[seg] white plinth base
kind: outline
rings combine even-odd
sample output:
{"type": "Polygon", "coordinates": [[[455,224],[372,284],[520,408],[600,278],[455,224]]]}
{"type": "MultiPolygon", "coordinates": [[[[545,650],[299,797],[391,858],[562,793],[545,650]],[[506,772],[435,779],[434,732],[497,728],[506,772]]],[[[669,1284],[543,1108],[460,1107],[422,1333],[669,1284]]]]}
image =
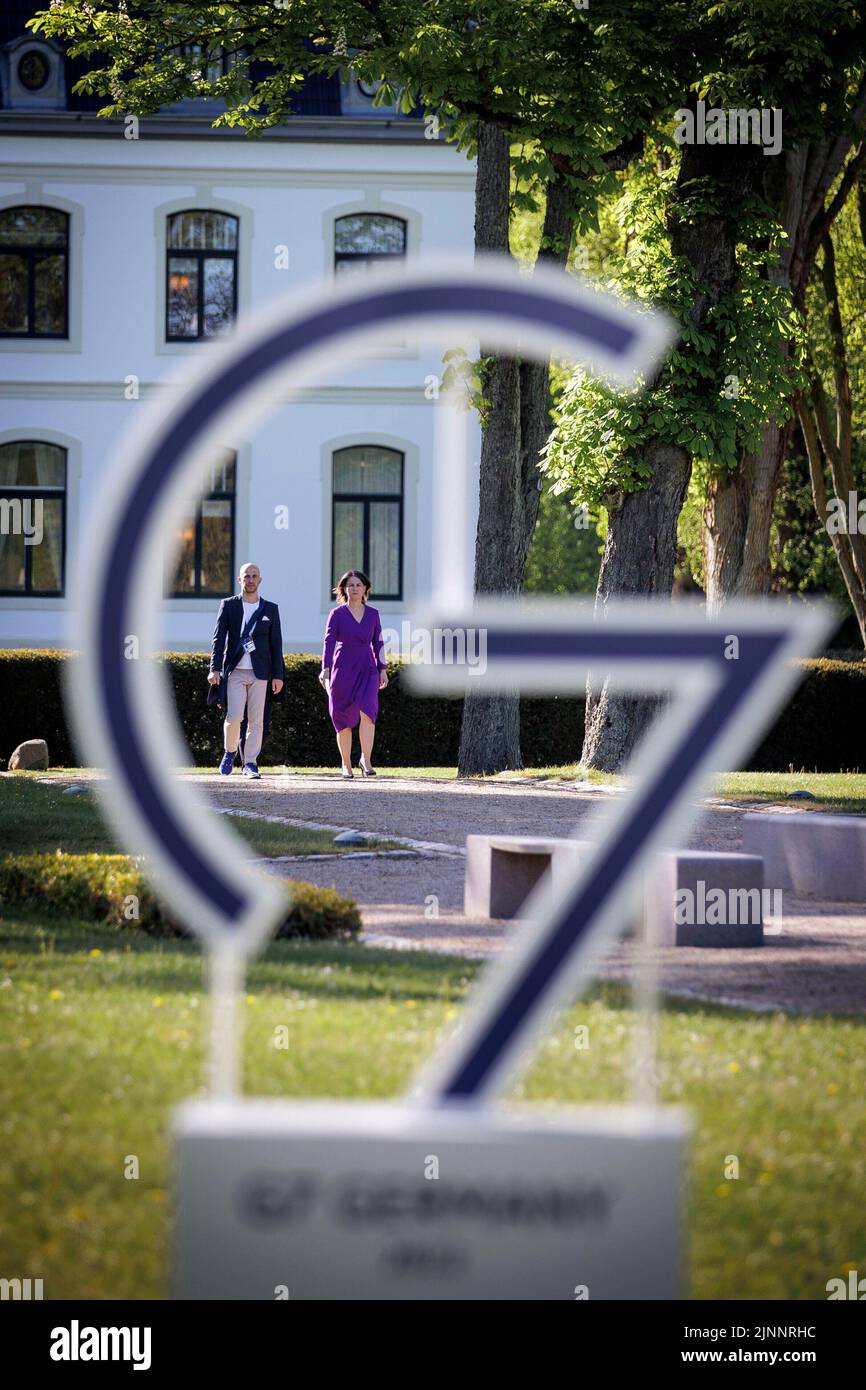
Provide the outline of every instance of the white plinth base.
{"type": "Polygon", "coordinates": [[[689,1125],[682,1110],[616,1107],[521,1111],[413,1109],[401,1103],[242,1101],[186,1103],[176,1114],[177,1200],[175,1295],[189,1299],[478,1300],[670,1299],[681,1297],[680,1264],[684,1147],[689,1125]]]}

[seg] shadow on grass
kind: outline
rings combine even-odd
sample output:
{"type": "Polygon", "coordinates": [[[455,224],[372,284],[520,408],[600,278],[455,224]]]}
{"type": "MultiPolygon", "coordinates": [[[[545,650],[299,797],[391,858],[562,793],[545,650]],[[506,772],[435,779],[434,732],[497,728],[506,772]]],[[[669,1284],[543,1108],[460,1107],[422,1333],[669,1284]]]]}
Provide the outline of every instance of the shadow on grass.
{"type": "MultiPolygon", "coordinates": [[[[413,997],[459,1002],[480,963],[429,952],[398,952],[367,947],[354,941],[334,942],[298,940],[275,941],[250,961],[247,970],[247,985],[258,988],[269,986],[277,991],[295,990],[334,999],[359,999],[413,997]],[[327,968],[334,973],[321,980],[315,974],[327,968]],[[357,978],[346,978],[349,970],[357,973],[357,978]]],[[[131,928],[117,930],[81,919],[49,919],[43,914],[17,911],[14,918],[0,918],[0,951],[13,949],[21,956],[40,960],[78,957],[95,948],[136,960],[135,969],[123,980],[131,988],[189,991],[186,966],[204,967],[202,946],[195,941],[166,937],[155,938],[131,928]],[[157,957],[164,961],[167,956],[179,957],[178,972],[147,968],[146,961],[157,957]]]]}
{"type": "Polygon", "coordinates": [[[723,789],[712,794],[719,796],[725,801],[741,806],[745,810],[769,807],[784,807],[790,810],[798,810],[818,814],[827,813],[866,816],[866,798],[828,795],[821,793],[816,794],[815,800],[800,800],[789,798],[783,793],[755,793],[741,794],[723,789]]]}
{"type": "MultiPolygon", "coordinates": [[[[437,953],[370,948],[357,942],[312,942],[299,940],[273,943],[247,966],[246,986],[249,991],[293,992],[330,1001],[399,1000],[405,998],[461,1004],[485,963],[437,953]]],[[[99,924],[67,919],[61,924],[38,914],[17,913],[13,920],[0,920],[0,953],[16,953],[20,960],[69,961],[97,947],[104,952],[121,953],[122,965],[129,960],[132,968],[123,970],[123,987],[161,993],[199,991],[204,987],[202,949],[198,943],[175,938],[153,938],[134,930],[117,931],[99,924]]],[[[675,988],[662,1002],[663,1012],[689,1018],[765,1019],[774,1011],[763,1008],[736,1007],[677,995],[675,988]]],[[[632,1012],[633,1003],[631,987],[618,981],[595,981],[583,997],[586,1003],[599,1003],[613,1012],[632,1012]]],[[[791,1011],[800,1019],[847,1018],[862,1025],[862,1013],[816,1007],[791,1011]]],[[[847,996],[864,980],[863,967],[833,965],[834,979],[844,983],[847,996]]],[[[779,966],[799,975],[803,962],[786,963],[779,959],[779,966]]],[[[90,977],[87,988],[105,989],[106,978],[90,977]]]]}

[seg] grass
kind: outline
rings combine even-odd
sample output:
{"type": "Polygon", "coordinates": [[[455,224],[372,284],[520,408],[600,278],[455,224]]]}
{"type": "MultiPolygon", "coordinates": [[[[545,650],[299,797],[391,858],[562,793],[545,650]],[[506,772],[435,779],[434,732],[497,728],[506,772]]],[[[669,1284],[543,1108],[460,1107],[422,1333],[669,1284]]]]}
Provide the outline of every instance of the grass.
{"type": "MultiPolygon", "coordinates": [[[[149,1298],[166,1296],[169,1261],[170,1175],[169,1119],[174,1104],[201,1089],[207,1012],[198,947],[37,915],[0,921],[0,1049],[3,1086],[0,1234],[5,1274],[44,1278],[46,1298],[149,1298]],[[131,1154],[138,1158],[140,1178],[124,1178],[131,1154]]],[[[866,1025],[863,1020],[741,1013],[699,1004],[668,1004],[660,1018],[661,1095],[692,1110],[695,1130],[686,1203],[691,1295],[698,1298],[824,1299],[827,1279],[866,1265],[866,1217],[862,1197],[866,1175],[866,1025]],[[739,1180],[724,1180],[731,1154],[740,1162],[739,1180]]],[[[246,1093],[275,1096],[390,1097],[401,1092],[440,1034],[456,1017],[479,967],[451,956],[378,951],[352,944],[274,943],[247,972],[243,1066],[246,1093]],[[289,1049],[274,1048],[275,1028],[288,1025],[289,1049]]],[[[633,1016],[625,989],[604,984],[568,1013],[543,1046],[517,1094],[535,1102],[620,1101],[626,1094],[633,1016]],[[590,1047],[574,1049],[574,1028],[588,1025],[590,1047]]]]}
{"type": "MultiPolygon", "coordinates": [[[[866,774],[853,772],[839,773],[819,773],[793,770],[786,773],[752,772],[738,772],[720,777],[716,793],[727,799],[748,802],[774,803],[786,800],[790,792],[801,790],[811,791],[817,799],[800,803],[801,809],[823,809],[848,814],[866,814],[866,774]]],[[[554,778],[567,781],[590,781],[598,784],[617,785],[624,781],[621,777],[584,768],[580,765],[571,764],[538,768],[507,774],[512,777],[539,780],[554,778]]]]}
{"type": "Polygon", "coordinates": [[[504,779],[509,777],[534,780],[544,780],[553,779],[569,781],[587,781],[600,785],[617,784],[623,780],[617,775],[587,768],[580,764],[551,765],[500,774],[504,779]]]}
{"type": "MultiPolygon", "coordinates": [[[[117,852],[119,848],[90,789],[76,795],[68,795],[59,788],[28,780],[27,773],[0,779],[0,854],[27,853],[61,849],[69,853],[117,852]]],[[[314,854],[362,849],[399,847],[390,841],[374,839],[359,845],[335,845],[333,832],[312,830],[227,814],[224,818],[257,856],[274,857],[290,854],[314,854]]]]}
{"type": "MultiPolygon", "coordinates": [[[[194,943],[156,941],[54,916],[19,914],[0,923],[0,1072],[3,1076],[0,1241],[7,1273],[44,1279],[47,1298],[163,1297],[167,1291],[170,1225],[168,1124],[173,1106],[202,1087],[206,1006],[200,952],[194,943]],[[139,1180],[123,1177],[130,1154],[139,1159],[139,1180]]],[[[660,1018],[660,1077],[663,1099],[688,1106],[696,1122],[686,1206],[691,1293],[695,1298],[824,1298],[827,1279],[866,1266],[866,1229],[862,1197],[866,1166],[866,1023],[861,1019],[752,1014],[690,1003],[668,1003],[660,1018]],[[740,1164],[740,1179],[727,1182],[724,1168],[733,1154],[740,1164]]],[[[400,1094],[442,1030],[456,1018],[478,966],[451,956],[376,951],[353,944],[274,943],[248,971],[243,1069],[247,1094],[381,1098],[400,1094]],[[274,1048],[275,1028],[289,1026],[289,1050],[274,1048]]],[[[634,1018],[625,989],[605,984],[572,1010],[545,1043],[517,1094],[535,1102],[620,1101],[627,1095],[628,1056],[634,1018]],[[589,1026],[590,1048],[578,1052],[572,1044],[577,1023],[589,1026]]],[[[113,845],[91,793],[74,796],[22,776],[0,780],[0,853],[61,847],[79,853],[113,845]]],[[[736,774],[723,782],[724,794],[752,800],[776,800],[798,786],[815,791],[819,806],[864,810],[866,779],[856,774],[736,774]]],[[[332,847],[332,836],[234,817],[238,831],[258,853],[313,852],[332,847]]],[[[560,768],[533,770],[536,776],[568,774],[560,768]]]]}
{"type": "Polygon", "coordinates": [[[765,802],[774,802],[786,799],[790,792],[801,790],[812,791],[817,801],[800,803],[803,809],[813,807],[845,814],[866,814],[866,773],[811,773],[794,771],[786,773],[741,772],[727,775],[721,783],[721,794],[727,797],[765,802]]]}

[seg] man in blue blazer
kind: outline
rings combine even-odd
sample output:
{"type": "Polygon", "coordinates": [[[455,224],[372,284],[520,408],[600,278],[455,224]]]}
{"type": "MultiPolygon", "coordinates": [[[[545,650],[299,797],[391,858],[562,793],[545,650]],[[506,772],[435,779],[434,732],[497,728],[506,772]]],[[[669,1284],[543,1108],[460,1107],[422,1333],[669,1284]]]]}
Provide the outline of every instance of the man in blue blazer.
{"type": "Polygon", "coordinates": [[[269,695],[278,696],[283,688],[284,674],[281,627],[278,606],[260,597],[261,574],[257,564],[247,563],[241,567],[238,577],[240,593],[221,602],[214,633],[208,681],[213,688],[213,702],[221,704],[226,712],[224,724],[224,752],[219,771],[225,775],[231,774],[239,745],[242,720],[246,719],[246,735],[243,750],[243,776],[260,779],[257,761],[263,739],[266,705],[269,695]]]}

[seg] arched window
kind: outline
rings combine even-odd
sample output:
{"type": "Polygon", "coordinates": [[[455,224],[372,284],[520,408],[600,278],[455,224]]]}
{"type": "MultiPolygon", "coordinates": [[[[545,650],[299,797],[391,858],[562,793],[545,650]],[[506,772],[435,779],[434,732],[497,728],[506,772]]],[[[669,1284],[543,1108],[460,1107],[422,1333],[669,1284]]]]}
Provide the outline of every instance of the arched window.
{"type": "MultiPolygon", "coordinates": [[[[19,31],[18,37],[4,44],[2,57],[3,77],[3,106],[18,111],[63,110],[66,106],[66,91],[64,58],[56,41],[42,41],[34,36],[19,31]]],[[[22,7],[7,3],[3,8],[3,17],[9,16],[15,29],[24,22],[22,7]],[[17,7],[18,15],[12,20],[12,13],[17,7]]]]}
{"type": "Polygon", "coordinates": [[[18,206],[0,211],[0,336],[15,337],[68,338],[68,256],[69,214],[55,208],[39,206],[18,206]]]}
{"type": "Polygon", "coordinates": [[[21,440],[0,445],[0,593],[7,595],[62,596],[64,591],[66,508],[66,449],[51,443],[31,440],[21,440]]]}
{"type": "Polygon", "coordinates": [[[402,596],[403,510],[404,455],[399,451],[374,445],[359,445],[338,450],[333,453],[332,584],[348,569],[361,569],[371,578],[372,593],[379,599],[401,600],[402,596]]]}
{"type": "Polygon", "coordinates": [[[377,262],[405,256],[406,248],[406,221],[398,217],[377,213],[354,213],[335,219],[335,274],[340,277],[346,274],[363,273],[377,262]]]}
{"type": "Polygon", "coordinates": [[[168,341],[187,341],[216,336],[230,324],[237,311],[237,267],[238,217],[214,211],[189,210],[170,215],[167,219],[166,337],[168,341]]]}
{"type": "Polygon", "coordinates": [[[222,597],[232,594],[234,586],[234,541],[235,519],[236,455],[227,450],[206,472],[203,482],[203,495],[199,503],[190,503],[189,511],[177,528],[167,566],[165,588],[166,597],[222,597]]]}

